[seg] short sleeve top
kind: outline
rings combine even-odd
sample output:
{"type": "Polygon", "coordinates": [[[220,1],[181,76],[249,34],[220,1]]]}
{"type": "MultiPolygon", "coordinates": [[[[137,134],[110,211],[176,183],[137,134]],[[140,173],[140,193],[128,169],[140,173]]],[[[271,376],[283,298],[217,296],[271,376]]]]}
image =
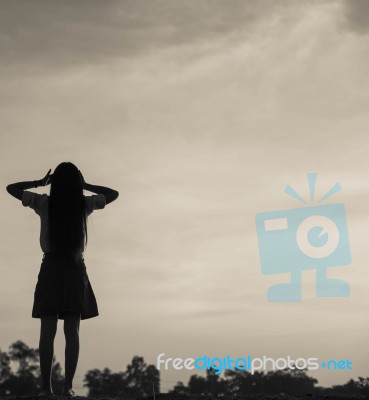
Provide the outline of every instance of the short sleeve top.
{"type": "MultiPolygon", "coordinates": [[[[40,217],[41,226],[40,233],[40,245],[43,252],[45,253],[51,250],[48,240],[48,208],[49,200],[50,196],[46,194],[40,194],[28,191],[24,191],[22,198],[22,204],[23,206],[32,208],[40,217]]],[[[103,209],[106,204],[106,197],[102,194],[97,194],[99,195],[84,196],[86,203],[87,216],[91,214],[94,210],[103,209]]]]}

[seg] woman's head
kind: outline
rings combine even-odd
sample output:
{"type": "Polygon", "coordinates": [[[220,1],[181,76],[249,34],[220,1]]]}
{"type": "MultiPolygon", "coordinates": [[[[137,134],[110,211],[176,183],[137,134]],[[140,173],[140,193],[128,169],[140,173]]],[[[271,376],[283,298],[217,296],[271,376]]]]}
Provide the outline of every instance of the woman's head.
{"type": "Polygon", "coordinates": [[[85,201],[83,194],[83,188],[81,175],[77,167],[72,162],[62,162],[56,168],[52,175],[51,182],[49,205],[49,242],[51,249],[64,254],[71,254],[75,256],[83,251],[87,243],[87,219],[85,201]]]}
{"type": "Polygon", "coordinates": [[[67,193],[73,195],[79,194],[83,194],[83,190],[81,178],[80,173],[77,167],[73,163],[69,162],[61,162],[56,168],[52,175],[51,182],[51,192],[60,192],[67,193]]]}

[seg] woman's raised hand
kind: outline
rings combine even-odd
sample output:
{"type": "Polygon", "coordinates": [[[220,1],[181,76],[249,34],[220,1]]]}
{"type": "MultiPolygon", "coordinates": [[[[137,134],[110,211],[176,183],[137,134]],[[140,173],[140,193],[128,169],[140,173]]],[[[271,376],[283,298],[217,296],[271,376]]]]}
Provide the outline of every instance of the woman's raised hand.
{"type": "Polygon", "coordinates": [[[45,176],[45,177],[38,181],[40,186],[46,186],[51,183],[52,174],[51,173],[51,169],[49,169],[49,170],[45,176]]]}

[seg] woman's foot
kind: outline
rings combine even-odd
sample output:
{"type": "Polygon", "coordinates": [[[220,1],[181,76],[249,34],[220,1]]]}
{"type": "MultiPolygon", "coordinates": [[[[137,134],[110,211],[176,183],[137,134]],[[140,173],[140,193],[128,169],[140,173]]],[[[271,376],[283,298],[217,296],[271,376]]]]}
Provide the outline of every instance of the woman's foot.
{"type": "Polygon", "coordinates": [[[76,393],[70,388],[65,388],[63,392],[63,396],[72,397],[77,397],[76,393]]]}

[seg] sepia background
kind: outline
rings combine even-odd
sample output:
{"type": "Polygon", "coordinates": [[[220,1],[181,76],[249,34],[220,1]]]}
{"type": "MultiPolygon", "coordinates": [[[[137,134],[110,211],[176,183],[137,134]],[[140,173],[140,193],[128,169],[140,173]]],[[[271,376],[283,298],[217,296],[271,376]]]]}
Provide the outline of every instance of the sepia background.
{"type": "MultiPolygon", "coordinates": [[[[37,348],[40,321],[31,317],[33,295],[42,256],[39,244],[39,217],[5,192],[7,183],[39,179],[64,160],[77,164],[88,183],[110,186],[121,193],[117,201],[93,213],[89,220],[89,242],[85,257],[88,272],[99,306],[99,317],[81,322],[81,353],[75,381],[77,392],[83,394],[82,379],[87,369],[108,367],[114,371],[124,370],[135,354],[155,365],[159,352],[169,357],[232,356],[309,357],[347,359],[353,361],[353,371],[315,371],[321,385],[329,385],[368,375],[369,283],[369,220],[369,114],[369,2],[365,0],[344,1],[232,0],[160,0],[82,1],[2,0],[0,18],[0,148],[1,212],[0,269],[0,346],[3,351],[18,338],[37,348]],[[316,299],[314,270],[303,273],[303,301],[299,303],[268,303],[266,295],[269,286],[289,280],[288,274],[269,276],[261,274],[254,217],[257,212],[294,208],[302,205],[283,192],[288,183],[303,196],[308,197],[307,175],[310,171],[318,173],[317,193],[322,195],[338,181],[344,189],[325,203],[343,202],[346,206],[352,261],[351,265],[329,269],[329,276],[346,280],[352,289],[350,298],[316,299]]],[[[161,388],[164,393],[180,380],[186,383],[192,372],[161,370],[161,388]]],[[[60,321],[56,341],[56,359],[64,363],[64,340],[60,321]]],[[[48,187],[36,191],[48,193],[48,187]]]]}

